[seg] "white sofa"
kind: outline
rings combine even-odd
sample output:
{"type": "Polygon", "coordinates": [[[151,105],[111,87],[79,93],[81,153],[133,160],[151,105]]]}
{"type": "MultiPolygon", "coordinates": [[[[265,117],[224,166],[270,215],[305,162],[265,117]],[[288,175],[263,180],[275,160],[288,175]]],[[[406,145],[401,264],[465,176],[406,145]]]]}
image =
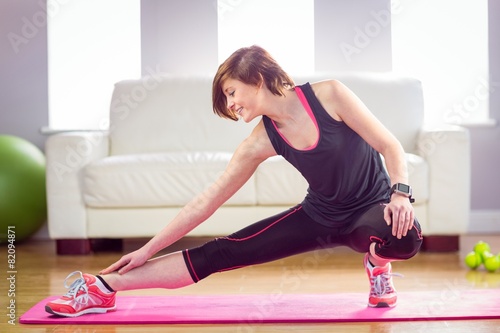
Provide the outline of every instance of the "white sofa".
{"type": "MultiPolygon", "coordinates": [[[[222,119],[213,114],[211,100],[212,77],[149,76],[136,80],[120,81],[115,86],[110,107],[109,131],[67,132],[50,136],[46,143],[47,171],[48,223],[50,237],[67,246],[58,253],[79,252],[70,250],[89,240],[106,238],[117,239],[151,237],[173,218],[184,204],[216,178],[222,172],[236,147],[249,133],[254,125],[222,119]]],[[[330,78],[339,79],[352,89],[401,142],[406,150],[410,172],[410,179],[416,201],[414,206],[425,235],[458,235],[467,231],[470,190],[470,148],[468,132],[460,127],[434,128],[423,127],[424,109],[422,89],[419,80],[388,74],[359,74],[318,74],[296,78],[296,84],[330,78]]],[[[190,233],[191,236],[209,236],[226,235],[255,221],[288,208],[302,200],[306,192],[306,183],[297,171],[279,156],[264,162],[244,187],[208,220],[190,233]]]]}

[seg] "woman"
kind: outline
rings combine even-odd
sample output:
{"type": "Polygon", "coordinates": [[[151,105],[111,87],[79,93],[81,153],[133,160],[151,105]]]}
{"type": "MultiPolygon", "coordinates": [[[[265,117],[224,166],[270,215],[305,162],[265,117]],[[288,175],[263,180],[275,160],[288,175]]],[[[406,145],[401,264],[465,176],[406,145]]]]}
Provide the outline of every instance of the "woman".
{"type": "Polygon", "coordinates": [[[143,247],[123,257],[96,275],[73,272],[79,276],[65,296],[47,304],[46,309],[50,313],[63,316],[77,316],[87,313],[104,313],[115,309],[115,296],[117,291],[148,288],[178,288],[195,283],[214,273],[278,259],[318,248],[318,239],[329,239],[325,246],[332,247],[343,245],[365,254],[364,262],[371,286],[368,303],[369,307],[391,307],[396,305],[397,297],[392,281],[391,261],[409,259],[417,253],[422,241],[420,226],[415,219],[403,148],[394,136],[373,116],[362,102],[343,84],[334,80],[296,86],[293,81],[264,49],[254,46],[237,50],[219,68],[213,82],[213,106],[215,113],[224,118],[249,122],[258,117],[262,117],[251,134],[239,146],[221,177],[184,207],[172,221],[143,247]],[[263,161],[277,154],[281,155],[301,172],[309,184],[308,192],[303,202],[282,213],[255,223],[227,237],[218,238],[199,247],[149,259],[156,253],[178,240],[209,217],[247,181],[263,161]],[[385,157],[387,173],[382,163],[380,153],[385,157]]]}

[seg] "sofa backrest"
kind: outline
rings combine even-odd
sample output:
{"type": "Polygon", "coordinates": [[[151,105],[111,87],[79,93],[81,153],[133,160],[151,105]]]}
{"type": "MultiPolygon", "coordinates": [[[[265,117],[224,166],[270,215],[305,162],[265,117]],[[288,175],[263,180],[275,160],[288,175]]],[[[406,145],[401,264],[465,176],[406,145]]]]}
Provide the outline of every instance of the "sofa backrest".
{"type": "MultiPolygon", "coordinates": [[[[116,83],[112,98],[110,112],[110,147],[112,155],[175,151],[233,151],[242,140],[251,132],[257,121],[247,124],[242,121],[236,122],[220,118],[213,113],[211,98],[212,76],[190,77],[177,76],[148,76],[135,80],[127,80],[116,83]]],[[[294,77],[296,84],[334,78],[340,80],[353,90],[370,109],[401,142],[407,152],[414,152],[416,137],[423,124],[423,101],[421,83],[415,79],[387,74],[324,74],[294,77]]]]}

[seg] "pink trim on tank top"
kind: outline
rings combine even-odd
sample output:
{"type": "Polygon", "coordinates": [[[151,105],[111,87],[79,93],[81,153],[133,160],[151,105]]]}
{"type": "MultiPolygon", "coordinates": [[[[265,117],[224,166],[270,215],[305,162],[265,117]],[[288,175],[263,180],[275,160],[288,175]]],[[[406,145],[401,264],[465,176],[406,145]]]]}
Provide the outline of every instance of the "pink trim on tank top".
{"type": "Polygon", "coordinates": [[[311,146],[304,149],[298,149],[293,146],[284,136],[280,131],[274,121],[272,119],[271,121],[276,130],[285,142],[291,147],[298,150],[307,151],[314,149],[317,145],[319,141],[320,134],[319,131],[319,127],[317,121],[307,100],[304,94],[300,88],[295,86],[295,90],[297,94],[297,96],[304,107],[309,116],[313,122],[315,126],[318,133],[318,138],[316,142],[312,145],[311,146]]]}

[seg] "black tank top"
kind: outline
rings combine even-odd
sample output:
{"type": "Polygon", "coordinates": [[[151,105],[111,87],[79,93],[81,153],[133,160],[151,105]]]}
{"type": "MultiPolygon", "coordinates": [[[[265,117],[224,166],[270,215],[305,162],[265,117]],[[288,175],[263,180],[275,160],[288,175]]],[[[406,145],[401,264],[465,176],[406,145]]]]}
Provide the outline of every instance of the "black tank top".
{"type": "Polygon", "coordinates": [[[390,201],[390,180],[383,166],[380,155],[365,141],[355,132],[343,122],[337,121],[330,116],[317,99],[309,83],[295,88],[298,95],[312,119],[316,122],[319,132],[319,139],[315,145],[305,150],[298,150],[291,146],[280,133],[272,120],[264,115],[263,120],[267,133],[276,152],[297,168],[305,178],[309,185],[306,196],[302,203],[305,212],[316,221],[327,226],[344,226],[352,222],[356,217],[374,204],[390,201]]]}

